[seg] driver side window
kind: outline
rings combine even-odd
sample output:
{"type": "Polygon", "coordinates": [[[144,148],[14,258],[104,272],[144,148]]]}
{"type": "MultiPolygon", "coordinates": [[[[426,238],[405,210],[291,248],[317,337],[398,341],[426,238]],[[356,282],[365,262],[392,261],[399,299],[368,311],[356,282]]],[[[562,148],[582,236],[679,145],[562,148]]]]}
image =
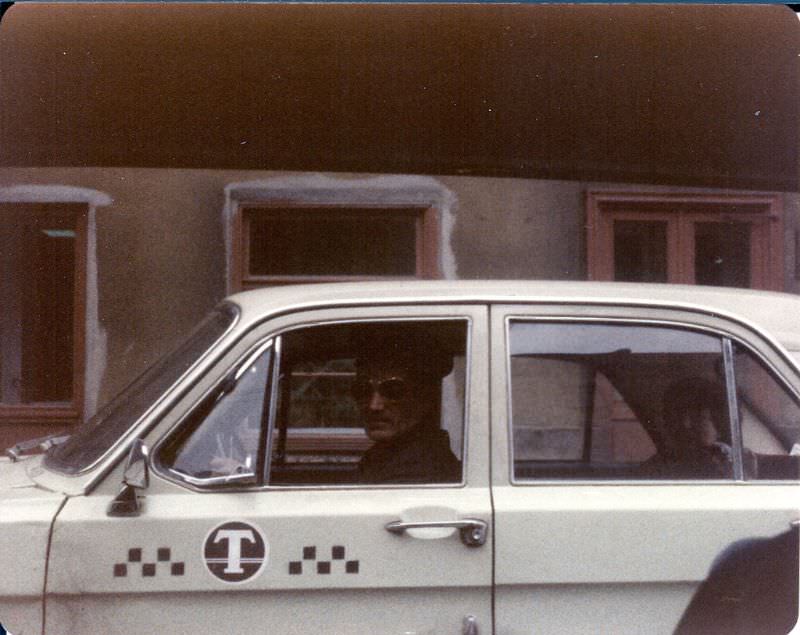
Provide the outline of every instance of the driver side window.
{"type": "Polygon", "coordinates": [[[227,375],[176,429],[157,452],[157,463],[178,479],[198,487],[269,484],[283,486],[454,484],[462,482],[468,320],[438,319],[323,324],[286,331],[259,348],[227,375]]]}
{"type": "Polygon", "coordinates": [[[467,322],[463,320],[419,320],[320,325],[291,331],[281,337],[279,397],[273,429],[269,482],[276,485],[388,485],[462,482],[465,371],[467,322]]]}

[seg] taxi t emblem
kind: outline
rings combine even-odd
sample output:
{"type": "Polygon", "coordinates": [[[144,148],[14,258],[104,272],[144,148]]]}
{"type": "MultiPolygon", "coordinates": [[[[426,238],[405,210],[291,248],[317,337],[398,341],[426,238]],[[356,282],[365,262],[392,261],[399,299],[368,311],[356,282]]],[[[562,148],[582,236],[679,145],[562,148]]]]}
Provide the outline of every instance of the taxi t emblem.
{"type": "Polygon", "coordinates": [[[252,543],[256,542],[253,531],[249,529],[245,530],[221,529],[216,532],[214,539],[215,544],[222,541],[227,541],[228,545],[227,565],[222,572],[227,573],[241,574],[245,572],[241,565],[241,544],[244,539],[252,543]]]}
{"type": "Polygon", "coordinates": [[[268,544],[261,530],[254,525],[239,521],[230,521],[219,525],[210,531],[205,540],[203,555],[204,561],[210,573],[224,582],[237,583],[252,579],[262,571],[268,560],[268,544]]]}

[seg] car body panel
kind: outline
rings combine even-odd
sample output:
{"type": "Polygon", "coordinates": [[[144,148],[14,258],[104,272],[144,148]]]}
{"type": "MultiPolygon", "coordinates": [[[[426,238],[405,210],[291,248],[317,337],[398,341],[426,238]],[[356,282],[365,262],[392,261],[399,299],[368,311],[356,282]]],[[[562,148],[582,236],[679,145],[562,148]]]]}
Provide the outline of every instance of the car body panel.
{"type": "MultiPolygon", "coordinates": [[[[297,312],[263,322],[224,352],[218,364],[190,389],[144,437],[157,457],[160,439],[170,436],[214,384],[265,343],[288,328],[355,320],[468,318],[472,359],[467,394],[467,447],[464,483],[447,486],[281,487],[201,491],[156,465],[142,500],[141,515],[131,518],[108,517],[106,510],[117,491],[102,483],[87,496],[71,497],[60,514],[53,533],[47,607],[47,633],[89,632],[124,633],[139,629],[149,632],[194,633],[201,622],[204,629],[223,631],[257,629],[268,619],[272,629],[287,633],[307,633],[317,624],[329,632],[346,633],[382,632],[426,634],[460,632],[463,619],[471,614],[488,633],[491,621],[492,543],[474,549],[462,543],[457,530],[411,530],[402,536],[391,533],[383,527],[391,521],[418,522],[476,518],[491,523],[491,504],[488,484],[487,365],[487,312],[484,306],[386,306],[297,312]],[[210,574],[204,554],[221,523],[241,523],[259,533],[266,545],[264,569],[251,579],[232,584],[210,574]]],[[[118,466],[108,480],[121,479],[118,466]]]]}
{"type": "MultiPolygon", "coordinates": [[[[50,523],[55,519],[47,580],[47,633],[155,631],[238,630],[263,627],[265,620],[284,632],[336,632],[461,633],[465,616],[476,616],[481,633],[574,632],[672,632],[692,596],[726,547],[743,539],[774,536],[800,517],[800,494],[795,482],[587,482],[556,479],[520,483],[513,476],[509,427],[507,321],[511,318],[673,325],[745,344],[796,397],[800,394],[800,297],[756,291],[643,284],[497,281],[408,281],[290,286],[233,295],[228,301],[240,308],[236,324],[137,422],[93,466],[74,476],[50,470],[35,458],[7,468],[0,461],[0,502],[9,540],[32,536],[18,554],[3,549],[3,567],[39,559],[22,586],[0,586],[0,595],[23,627],[38,632],[50,523]],[[465,485],[442,487],[269,487],[206,491],[175,478],[154,460],[139,517],[109,517],[107,509],[122,485],[123,461],[134,439],[142,438],[157,456],[162,443],[252,349],[288,329],[346,320],[467,317],[471,324],[465,485]],[[223,584],[210,573],[204,555],[209,538],[226,522],[241,522],[259,531],[268,547],[268,565],[245,584],[223,584]],[[432,539],[424,531],[395,537],[382,527],[391,520],[435,520],[474,517],[490,522],[489,542],[479,549],[467,548],[452,531],[432,539]],[[314,546],[321,553],[340,547],[358,555],[358,572],[296,574],[289,567],[307,563],[304,548],[314,546]]],[[[0,614],[0,620],[17,634],[13,621],[0,614]]]]}
{"type": "Polygon", "coordinates": [[[36,463],[38,459],[13,462],[0,458],[0,558],[4,575],[0,576],[0,621],[11,633],[27,635],[41,632],[43,623],[43,592],[45,585],[46,566],[51,525],[65,498],[63,494],[51,492],[36,486],[26,473],[29,463],[36,463]]]}

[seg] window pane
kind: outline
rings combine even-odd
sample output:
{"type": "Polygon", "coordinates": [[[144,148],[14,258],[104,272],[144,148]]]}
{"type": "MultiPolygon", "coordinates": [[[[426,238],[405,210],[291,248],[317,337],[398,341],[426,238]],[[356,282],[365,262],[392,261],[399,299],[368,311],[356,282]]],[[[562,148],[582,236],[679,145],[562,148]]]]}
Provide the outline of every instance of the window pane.
{"type": "Polygon", "coordinates": [[[750,284],[750,241],[751,224],[731,222],[707,222],[705,223],[695,223],[695,280],[697,284],[748,288],[750,284]]]}
{"type": "Polygon", "coordinates": [[[23,379],[21,399],[23,403],[42,402],[69,402],[73,392],[73,356],[75,244],[74,218],[66,222],[49,223],[44,227],[29,227],[24,245],[28,259],[26,266],[26,283],[23,292],[23,321],[28,328],[24,329],[22,360],[23,379]]]}
{"type": "Polygon", "coordinates": [[[737,385],[738,401],[744,447],[744,459],[745,475],[752,479],[796,479],[800,477],[800,409],[796,400],[772,375],[762,363],[746,349],[737,345],[735,359],[735,373],[737,385]]]}
{"type": "Polygon", "coordinates": [[[355,483],[368,485],[460,482],[464,418],[466,322],[450,320],[337,324],[296,330],[281,337],[280,399],[273,437],[271,482],[275,484],[297,484],[314,485],[355,483]]]}
{"type": "Polygon", "coordinates": [[[729,419],[725,399],[720,338],[685,330],[646,326],[561,323],[513,322],[510,330],[511,355],[512,426],[515,478],[664,479],[728,478],[732,476],[729,419]]]}
{"type": "Polygon", "coordinates": [[[415,210],[357,210],[324,209],[320,210],[296,210],[281,212],[249,210],[249,275],[298,276],[382,276],[416,276],[417,222],[420,212],[415,210]]]}
{"type": "Polygon", "coordinates": [[[271,349],[267,349],[254,359],[249,360],[223,382],[222,387],[194,412],[185,430],[174,438],[161,453],[160,458],[163,465],[181,474],[195,478],[205,479],[235,475],[251,477],[252,482],[256,482],[258,455],[261,442],[271,357],[271,349]]]}
{"type": "Polygon", "coordinates": [[[635,221],[615,220],[613,224],[614,230],[614,280],[619,281],[644,282],[667,282],[667,221],[635,221]]]}
{"type": "Polygon", "coordinates": [[[0,209],[0,301],[3,307],[0,324],[0,403],[11,405],[69,405],[74,399],[76,286],[77,219],[85,207],[65,205],[1,204],[0,209]]]}
{"type": "Polygon", "coordinates": [[[49,468],[68,473],[78,473],[84,470],[111,448],[164,394],[170,387],[208,351],[231,326],[238,316],[238,311],[233,304],[222,304],[204,319],[179,346],[146,371],[86,423],[79,426],[66,443],[53,447],[47,454],[46,463],[49,468]]]}

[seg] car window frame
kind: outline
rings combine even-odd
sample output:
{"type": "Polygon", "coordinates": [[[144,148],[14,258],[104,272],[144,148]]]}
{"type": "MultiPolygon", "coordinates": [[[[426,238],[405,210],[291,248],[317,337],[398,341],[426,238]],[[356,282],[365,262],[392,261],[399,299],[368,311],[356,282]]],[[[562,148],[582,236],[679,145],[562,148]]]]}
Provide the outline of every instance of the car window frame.
{"type": "MultiPolygon", "coordinates": [[[[733,342],[742,347],[765,366],[772,379],[794,398],[800,411],[800,365],[768,334],[750,323],[736,320],[734,316],[723,315],[689,309],[681,306],[673,307],[655,304],[651,306],[615,304],[609,302],[593,304],[544,303],[527,305],[500,303],[493,305],[492,321],[502,320],[502,368],[504,388],[503,401],[506,414],[504,425],[505,441],[505,476],[508,484],[517,487],[546,486],[629,486],[764,485],[787,485],[797,483],[798,479],[746,479],[744,475],[742,434],[737,409],[730,410],[732,447],[734,455],[734,477],[729,479],[569,479],[563,478],[517,479],[514,474],[513,426],[511,395],[511,383],[510,326],[512,321],[625,324],[686,329],[720,337],[724,357],[726,347],[730,356],[733,342]],[[780,360],[787,368],[779,368],[776,359],[780,360]],[[787,378],[787,369],[793,381],[787,378]]],[[[727,383],[734,370],[731,357],[726,363],[726,395],[729,400],[736,398],[727,383]]],[[[492,372],[499,370],[496,357],[492,364],[492,372]]],[[[498,475],[495,471],[493,479],[496,485],[498,475]]]]}
{"type": "MultiPolygon", "coordinates": [[[[552,483],[557,482],[583,484],[613,484],[654,483],[658,484],[669,483],[725,483],[737,481],[737,451],[733,447],[734,457],[732,477],[716,479],[656,479],[638,478],[620,479],[616,478],[602,479],[574,478],[537,478],[525,479],[517,478],[515,474],[513,411],[511,384],[511,326],[513,322],[553,324],[558,323],[577,325],[590,324],[622,326],[638,326],[648,328],[667,328],[701,333],[705,335],[711,335],[718,340],[721,358],[725,360],[725,336],[680,323],[650,322],[642,320],[619,318],[615,319],[599,318],[536,318],[528,316],[521,318],[507,316],[505,321],[506,359],[506,371],[508,380],[507,401],[508,414],[509,456],[510,477],[512,485],[529,485],[533,483],[552,483]]],[[[732,446],[739,435],[735,431],[738,426],[738,420],[731,411],[728,402],[728,413],[732,446]]],[[[728,382],[729,364],[725,363],[726,387],[728,382]]],[[[738,462],[742,463],[740,456],[738,462]]]]}
{"type": "MultiPolygon", "coordinates": [[[[161,454],[174,438],[186,435],[180,442],[185,442],[195,430],[185,432],[184,428],[192,425],[191,420],[195,414],[207,407],[210,401],[216,400],[223,390],[224,384],[229,381],[232,375],[237,379],[242,375],[246,368],[255,362],[257,358],[269,351],[270,357],[266,381],[270,383],[275,372],[279,345],[275,338],[268,337],[249,347],[231,366],[228,371],[218,378],[196,401],[193,407],[187,410],[173,427],[157,441],[151,452],[151,468],[172,482],[178,481],[204,492],[213,489],[227,490],[242,484],[226,476],[197,477],[182,473],[161,461],[161,454]]],[[[258,464],[268,463],[268,457],[262,458],[264,442],[262,439],[258,448],[259,459],[253,472],[242,476],[256,476],[260,480],[258,464]]],[[[268,405],[269,411],[268,417],[272,418],[272,412],[275,395],[271,386],[268,405]]],[[[214,409],[212,404],[205,417],[214,409]]],[[[268,426],[267,434],[271,433],[272,426],[268,426]]],[[[262,408],[261,417],[265,416],[262,408]]]]}
{"type": "MultiPolygon", "coordinates": [[[[181,410],[165,428],[162,424],[170,417],[170,413],[149,430],[156,438],[152,445],[149,461],[153,473],[168,483],[193,492],[211,494],[249,492],[311,490],[437,489],[444,488],[457,489],[469,486],[468,460],[470,455],[469,429],[472,392],[475,327],[473,311],[476,305],[461,303],[423,304],[403,303],[368,307],[356,307],[349,309],[336,306],[315,308],[307,311],[276,316],[265,316],[265,320],[256,322],[231,345],[231,349],[239,349],[232,363],[228,358],[220,360],[218,365],[199,378],[194,385],[183,392],[185,396],[173,407],[173,412],[181,410]],[[270,390],[270,414],[268,435],[262,435],[262,442],[268,445],[259,449],[265,452],[264,468],[258,483],[196,484],[179,477],[158,460],[164,445],[181,431],[193,414],[220,386],[230,374],[254,354],[255,350],[271,340],[273,349],[271,371],[271,380],[279,374],[281,354],[281,336],[298,329],[341,323],[418,322],[423,321],[463,321],[466,327],[465,364],[463,408],[462,467],[461,480],[455,483],[372,484],[284,485],[268,483],[276,414],[278,382],[273,380],[270,390]],[[198,394],[193,390],[214,374],[213,381],[198,394]],[[346,316],[318,317],[320,313],[350,314],[346,316]]],[[[487,308],[485,303],[479,303],[479,307],[487,308]]]]}

